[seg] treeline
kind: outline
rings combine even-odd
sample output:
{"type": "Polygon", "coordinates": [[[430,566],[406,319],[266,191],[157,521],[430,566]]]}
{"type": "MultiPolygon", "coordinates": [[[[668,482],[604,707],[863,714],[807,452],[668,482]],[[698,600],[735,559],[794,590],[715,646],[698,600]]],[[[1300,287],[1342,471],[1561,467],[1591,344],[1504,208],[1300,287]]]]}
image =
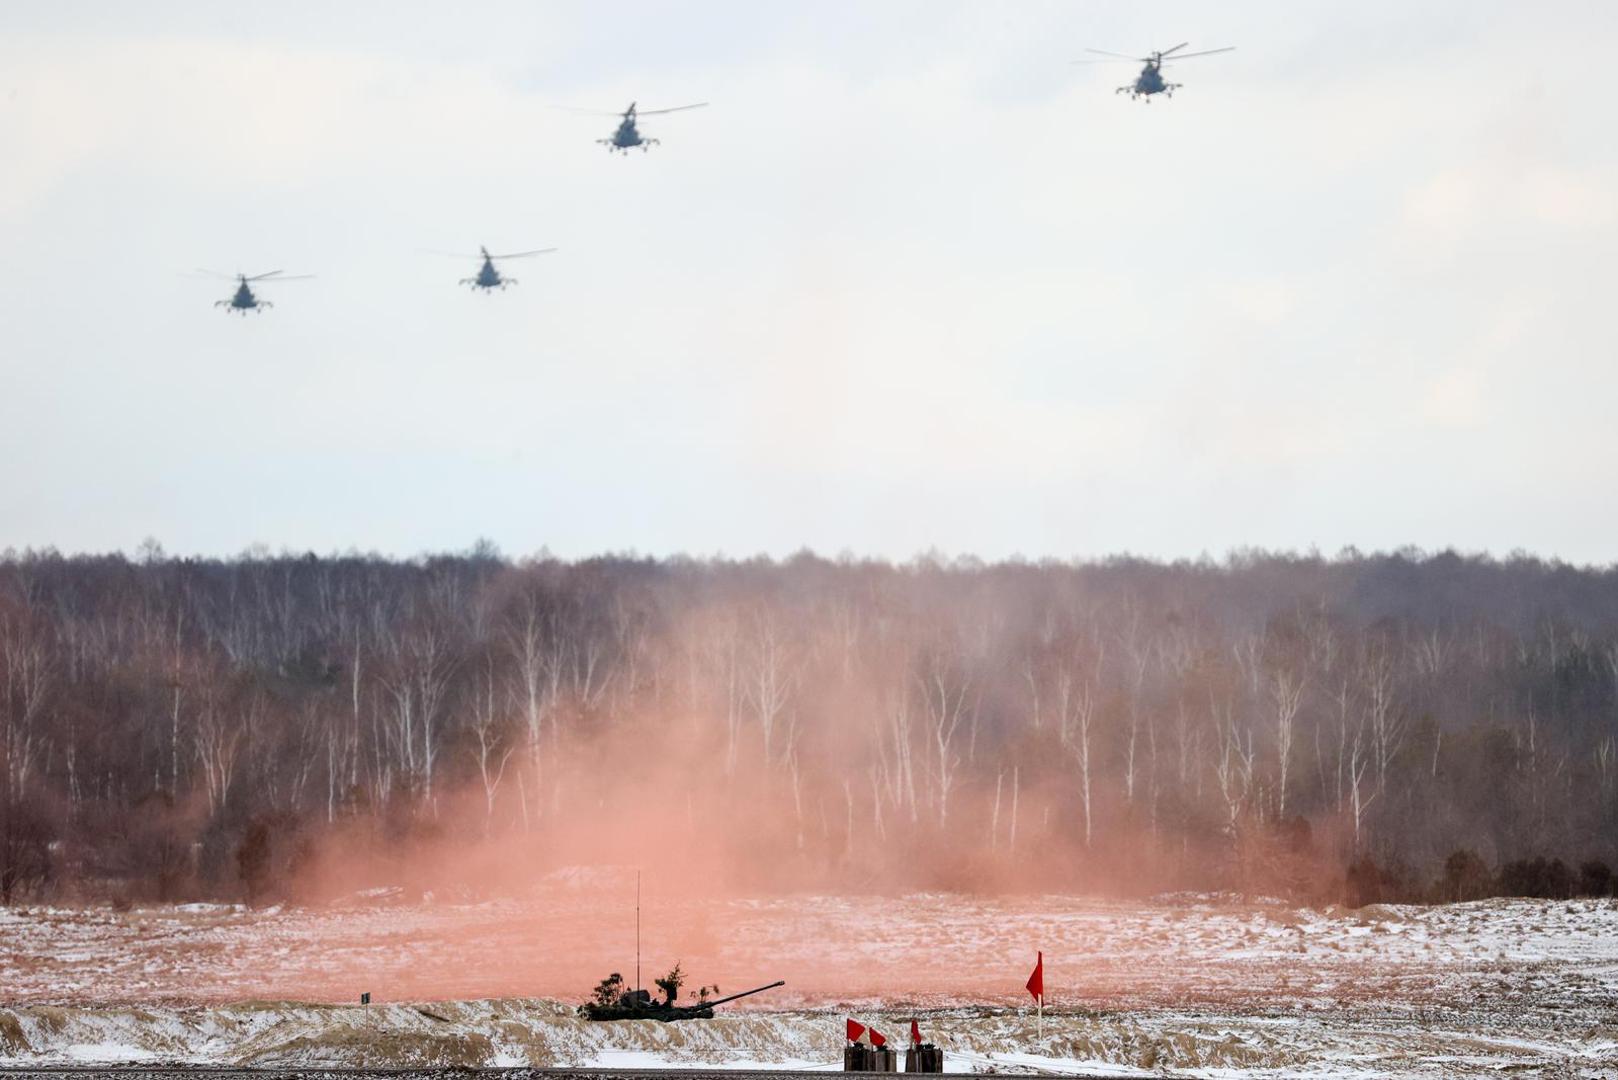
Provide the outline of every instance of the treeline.
{"type": "Polygon", "coordinates": [[[0,561],[0,900],[320,896],[386,883],[433,891],[515,889],[560,866],[598,861],[665,866],[711,888],[1244,889],[1314,898],[1426,898],[1523,888],[1574,894],[1588,866],[1618,863],[1618,572],[1538,561],[1403,553],[1330,558],[1244,553],[1219,562],[1021,563],[678,559],[506,560],[486,544],[465,554],[417,559],[252,555],[230,560],[172,559],[150,544],[137,557],[7,553],[0,561]]]}
{"type": "Polygon", "coordinates": [[[1457,849],[1431,875],[1416,871],[1396,858],[1381,865],[1371,854],[1361,854],[1347,866],[1344,883],[1344,901],[1355,906],[1377,903],[1449,903],[1473,901],[1496,897],[1520,897],[1544,899],[1602,898],[1618,895],[1618,878],[1605,860],[1589,859],[1574,867],[1557,858],[1538,857],[1513,860],[1494,870],[1472,849],[1457,849]]]}

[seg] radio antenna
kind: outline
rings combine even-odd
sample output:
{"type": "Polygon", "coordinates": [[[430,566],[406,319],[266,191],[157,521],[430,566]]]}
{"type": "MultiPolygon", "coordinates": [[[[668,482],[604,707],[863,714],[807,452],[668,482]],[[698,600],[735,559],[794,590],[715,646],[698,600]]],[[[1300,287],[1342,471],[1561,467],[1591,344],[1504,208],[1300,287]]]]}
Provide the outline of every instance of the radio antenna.
{"type": "Polygon", "coordinates": [[[641,871],[637,868],[636,887],[635,923],[636,933],[636,985],[637,995],[641,988],[640,937],[640,923],[641,871]]]}

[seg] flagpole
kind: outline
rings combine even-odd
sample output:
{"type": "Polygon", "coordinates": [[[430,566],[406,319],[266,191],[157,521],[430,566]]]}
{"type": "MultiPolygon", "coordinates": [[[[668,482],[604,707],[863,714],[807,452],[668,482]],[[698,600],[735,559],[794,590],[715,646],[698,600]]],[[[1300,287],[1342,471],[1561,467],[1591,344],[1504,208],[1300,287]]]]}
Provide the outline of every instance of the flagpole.
{"type": "Polygon", "coordinates": [[[1043,1009],[1044,995],[1043,954],[1040,950],[1036,955],[1036,965],[1026,984],[1025,988],[1036,1000],[1038,1037],[1042,1042],[1043,1036],[1043,1009]]]}

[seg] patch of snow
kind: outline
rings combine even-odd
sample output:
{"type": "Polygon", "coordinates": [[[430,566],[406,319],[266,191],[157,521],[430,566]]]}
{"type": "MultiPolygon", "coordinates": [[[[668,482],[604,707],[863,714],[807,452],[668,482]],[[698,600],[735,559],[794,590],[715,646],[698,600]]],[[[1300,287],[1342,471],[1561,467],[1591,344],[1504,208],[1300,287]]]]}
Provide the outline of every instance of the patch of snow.
{"type": "Polygon", "coordinates": [[[138,1047],[117,1043],[101,1043],[97,1044],[76,1044],[67,1046],[62,1049],[62,1056],[66,1061],[79,1064],[117,1064],[144,1061],[148,1061],[157,1056],[153,1052],[138,1047]]]}

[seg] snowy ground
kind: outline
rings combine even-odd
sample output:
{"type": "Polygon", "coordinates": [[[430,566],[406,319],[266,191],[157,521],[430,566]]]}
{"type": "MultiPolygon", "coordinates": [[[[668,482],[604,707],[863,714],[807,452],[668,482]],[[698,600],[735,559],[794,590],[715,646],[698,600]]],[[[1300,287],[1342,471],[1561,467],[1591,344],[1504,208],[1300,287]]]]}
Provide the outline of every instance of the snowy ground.
{"type": "Polygon", "coordinates": [[[785,977],[789,985],[704,1023],[585,1024],[570,1009],[607,970],[633,970],[632,910],[586,881],[515,902],[376,906],[260,912],[200,906],[130,911],[0,910],[0,1063],[179,1061],[272,1065],[445,1064],[830,1068],[839,1059],[842,1015],[857,1015],[900,1037],[915,1014],[954,1069],[1194,1076],[1355,1076],[1547,1075],[1618,1078],[1618,906],[1610,901],[1495,901],[1446,907],[1319,911],[1191,898],[1128,904],[1066,898],[785,898],[660,905],[645,912],[646,979],[678,957],[695,982],[717,981],[728,991],[785,977]],[[1018,1002],[1035,947],[1043,950],[1052,1002],[1041,1031],[1018,1002]],[[376,995],[369,1016],[354,1003],[362,989],[376,995]]]}

